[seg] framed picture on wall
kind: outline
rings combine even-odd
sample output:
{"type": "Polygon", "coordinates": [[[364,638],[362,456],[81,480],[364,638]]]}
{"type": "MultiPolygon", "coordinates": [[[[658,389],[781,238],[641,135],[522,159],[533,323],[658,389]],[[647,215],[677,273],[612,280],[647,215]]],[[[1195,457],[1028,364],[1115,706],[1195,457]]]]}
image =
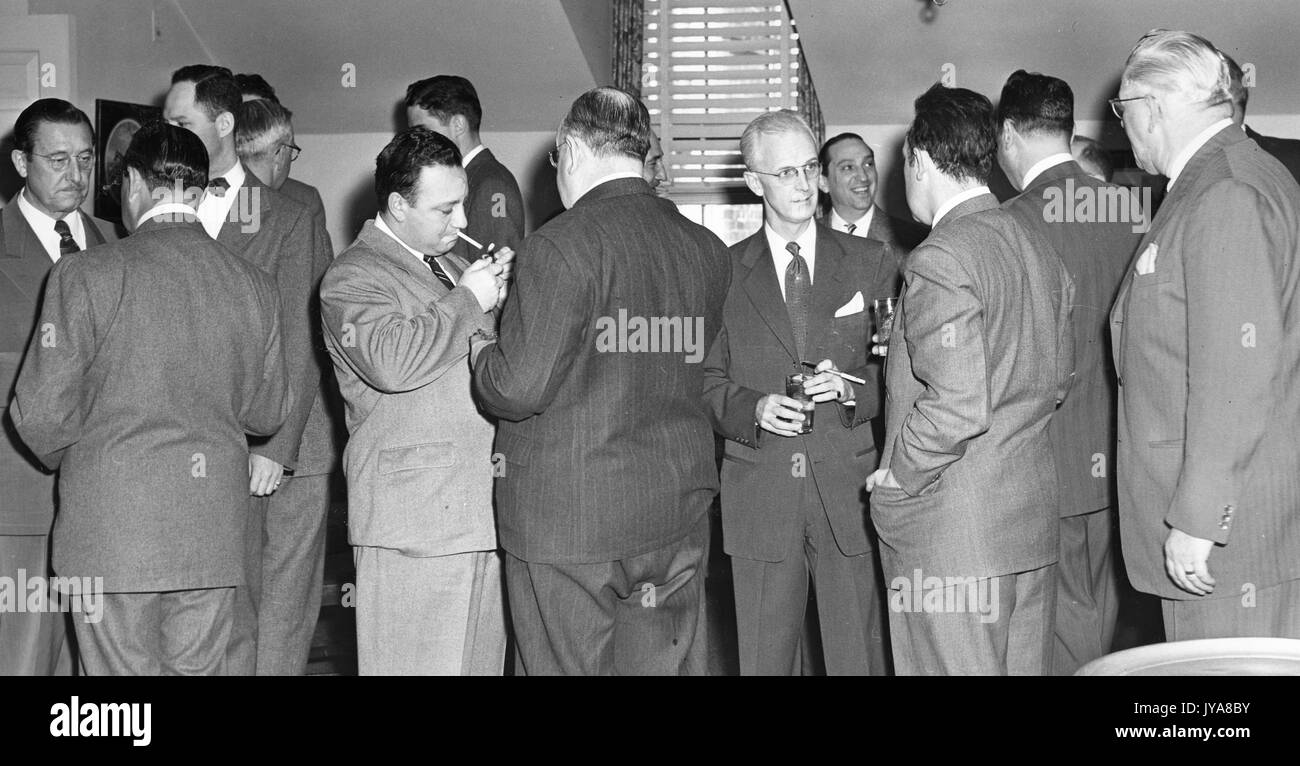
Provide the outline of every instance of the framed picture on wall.
{"type": "Polygon", "coordinates": [[[120,174],[122,159],[135,132],[146,122],[153,119],[161,119],[161,108],[154,106],[96,99],[95,106],[95,117],[97,141],[96,170],[97,185],[94,202],[94,217],[121,224],[120,174]]]}

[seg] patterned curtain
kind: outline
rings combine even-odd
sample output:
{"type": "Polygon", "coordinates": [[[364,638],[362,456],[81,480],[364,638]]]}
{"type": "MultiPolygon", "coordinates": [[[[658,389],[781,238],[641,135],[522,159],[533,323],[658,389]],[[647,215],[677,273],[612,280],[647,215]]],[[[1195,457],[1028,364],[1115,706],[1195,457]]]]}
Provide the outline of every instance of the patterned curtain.
{"type": "Polygon", "coordinates": [[[799,62],[798,95],[799,111],[812,130],[819,146],[825,141],[825,125],[816,92],[808,66],[800,44],[799,62]]]}
{"type": "Polygon", "coordinates": [[[613,0],[613,39],[612,84],[640,98],[641,92],[644,25],[643,17],[644,9],[643,0],[613,0]]]}

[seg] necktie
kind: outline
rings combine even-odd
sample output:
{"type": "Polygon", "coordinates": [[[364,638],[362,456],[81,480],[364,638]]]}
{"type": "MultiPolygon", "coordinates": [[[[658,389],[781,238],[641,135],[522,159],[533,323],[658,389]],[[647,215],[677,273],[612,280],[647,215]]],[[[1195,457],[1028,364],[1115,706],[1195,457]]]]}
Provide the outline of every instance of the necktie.
{"type": "Polygon", "coordinates": [[[229,183],[224,177],[219,177],[211,179],[207,187],[208,191],[216,197],[224,197],[229,187],[229,183]]]}
{"type": "Polygon", "coordinates": [[[437,262],[436,256],[432,255],[425,255],[424,260],[434,275],[449,290],[455,289],[455,285],[447,274],[437,262]]]}
{"type": "Polygon", "coordinates": [[[789,315],[799,358],[803,358],[806,336],[808,307],[811,301],[811,283],[809,277],[807,263],[800,253],[799,245],[795,242],[790,242],[785,247],[793,257],[785,270],[785,294],[787,309],[789,315]]]}
{"type": "Polygon", "coordinates": [[[846,226],[846,232],[852,235],[855,231],[858,226],[854,223],[848,223],[846,226]]]}
{"type": "Polygon", "coordinates": [[[60,219],[55,222],[54,227],[55,232],[60,235],[59,250],[61,256],[79,252],[81,249],[73,237],[68,224],[65,220],[60,219]]]}

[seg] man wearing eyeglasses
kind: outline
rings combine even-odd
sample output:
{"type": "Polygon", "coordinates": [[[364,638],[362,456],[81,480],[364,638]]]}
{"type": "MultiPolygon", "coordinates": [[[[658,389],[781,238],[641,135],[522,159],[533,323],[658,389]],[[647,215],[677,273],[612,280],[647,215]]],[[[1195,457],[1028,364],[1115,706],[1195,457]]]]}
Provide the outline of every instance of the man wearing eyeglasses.
{"type": "Polygon", "coordinates": [[[1287,169],[1232,123],[1229,63],[1208,40],[1185,31],[1154,30],[1143,37],[1128,56],[1115,105],[1141,168],[1169,177],[1169,191],[1125,278],[1109,318],[1118,377],[1118,494],[1124,559],[1133,587],[1161,598],[1168,641],[1234,636],[1300,637],[1300,452],[1295,435],[1300,429],[1300,300],[1300,187],[1287,169]]]}
{"type": "Polygon", "coordinates": [[[800,642],[811,582],[816,594],[826,671],[832,675],[884,674],[883,606],[874,548],[868,534],[862,482],[878,461],[870,422],[880,413],[880,365],[870,357],[871,323],[867,312],[873,298],[893,297],[899,267],[883,243],[836,232],[815,222],[820,170],[815,139],[803,119],[786,110],[761,114],[745,129],[740,142],[747,186],[763,200],[764,224],[760,231],[731,248],[733,275],[723,314],[723,328],[706,361],[706,402],[716,431],[726,439],[721,481],[724,543],[732,562],[742,675],[791,675],[800,673],[800,642]],[[787,396],[786,377],[793,373],[807,373],[802,389],[810,404],[787,396]],[[841,369],[866,382],[859,385],[833,373],[841,369]],[[811,432],[801,433],[805,418],[815,415],[811,432]]]}
{"type": "MultiPolygon", "coordinates": [[[[62,256],[104,243],[99,227],[80,208],[89,193],[95,156],[93,129],[87,115],[68,102],[53,98],[37,100],[21,113],[15,125],[15,146],[10,158],[26,185],[0,214],[0,385],[7,409],[24,352],[35,325],[48,271],[62,256]]],[[[6,413],[0,444],[0,486],[6,494],[0,519],[0,577],[19,579],[20,572],[33,579],[48,575],[48,539],[54,515],[54,475],[45,471],[13,432],[6,413]]],[[[42,675],[71,673],[71,656],[66,643],[63,613],[0,611],[0,675],[42,675]]]]}
{"type": "MultiPolygon", "coordinates": [[[[233,675],[301,673],[307,661],[301,649],[274,639],[259,647],[258,634],[264,621],[290,622],[309,637],[319,604],[305,603],[292,594],[306,591],[317,570],[315,543],[305,552],[302,540],[315,540],[323,523],[321,511],[295,518],[269,513],[267,498],[296,477],[304,428],[321,388],[322,372],[318,356],[319,318],[314,306],[319,281],[332,260],[323,227],[306,208],[271,188],[241,162],[236,151],[235,134],[242,98],[235,76],[226,68],[198,63],[175,71],[164,105],[164,119],[199,135],[209,154],[210,169],[207,190],[196,211],[208,235],[273,276],[280,291],[284,345],[294,406],[283,427],[273,436],[250,443],[250,513],[245,555],[246,586],[236,590],[235,625],[229,646],[233,675]]],[[[286,631],[267,626],[268,636],[283,635],[286,631]]]]}

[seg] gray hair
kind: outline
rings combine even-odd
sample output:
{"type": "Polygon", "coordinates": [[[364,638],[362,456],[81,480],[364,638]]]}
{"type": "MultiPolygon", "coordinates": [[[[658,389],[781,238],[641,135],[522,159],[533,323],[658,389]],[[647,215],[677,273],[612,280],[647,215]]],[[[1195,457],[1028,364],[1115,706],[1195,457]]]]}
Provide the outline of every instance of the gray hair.
{"type": "Polygon", "coordinates": [[[236,116],[236,129],[235,133],[236,151],[239,157],[245,159],[264,156],[275,149],[275,144],[289,135],[292,130],[292,113],[280,104],[267,100],[259,99],[241,103],[236,116]]]}
{"type": "Polygon", "coordinates": [[[1222,53],[1205,38],[1189,32],[1155,29],[1143,36],[1134,47],[1126,61],[1123,77],[1124,81],[1143,84],[1162,93],[1180,93],[1193,102],[1202,102],[1207,108],[1231,104],[1229,65],[1222,53]]]}
{"type": "Polygon", "coordinates": [[[740,141],[740,149],[743,163],[751,169],[757,150],[757,142],[760,135],[772,135],[786,133],[804,133],[815,147],[817,142],[810,128],[799,114],[789,109],[764,112],[752,120],[743,131],[740,141]]]}

